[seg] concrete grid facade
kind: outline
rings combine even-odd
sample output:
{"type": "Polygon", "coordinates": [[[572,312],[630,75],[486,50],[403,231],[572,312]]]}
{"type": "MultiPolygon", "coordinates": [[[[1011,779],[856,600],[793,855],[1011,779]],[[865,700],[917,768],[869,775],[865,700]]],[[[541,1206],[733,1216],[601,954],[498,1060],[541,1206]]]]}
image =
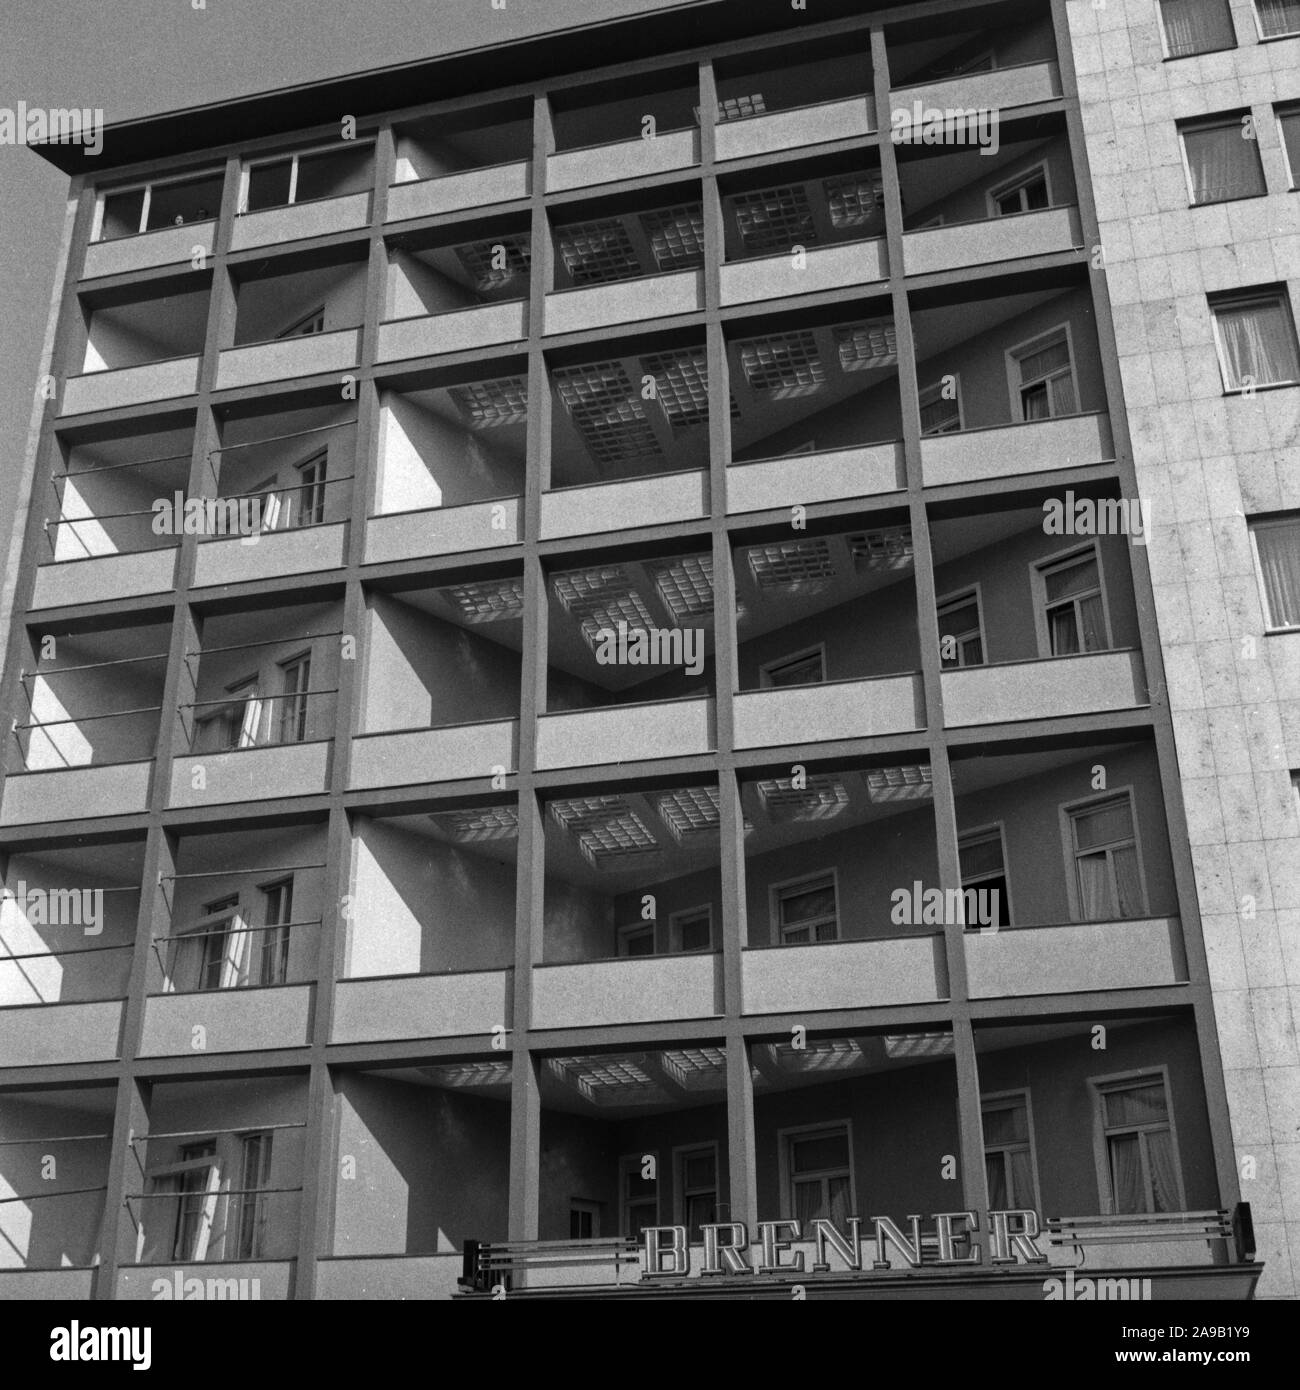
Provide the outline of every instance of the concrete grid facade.
{"type": "MultiPolygon", "coordinates": [[[[21,1253],[0,1274],[6,1297],[151,1297],[155,1279],[217,1271],[262,1280],[262,1297],[427,1297],[452,1291],[464,1240],[627,1237],[649,1209],[662,1223],[792,1217],[845,1193],[895,1215],[993,1206],[1027,1152],[1042,1215],[1111,1218],[1171,1210],[1162,1184],[1199,1220],[1150,1240],[1152,1225],[1117,1243],[1109,1267],[1186,1280],[1178,1287],[1232,1297],[1254,1285],[1237,1203],[1251,1202],[1269,1296],[1292,1294],[1286,1224],[1295,1187],[1295,1024],[1290,1019],[1296,813],[1288,769],[1286,633],[1268,636],[1244,515],[1293,511],[1281,451],[1295,445],[1290,391],[1225,397],[1205,294],[1285,281],[1287,177],[1269,107],[1290,95],[1248,63],[1300,39],[1166,62],[1151,6],[1140,22],[1078,4],[972,10],[961,59],[943,70],[924,27],[953,6],[916,6],[821,22],[702,8],[679,35],[638,21],[566,38],[565,76],[541,43],[464,71],[464,93],[397,107],[394,81],[313,91],[317,125],[257,105],[239,117],[258,137],[222,146],[197,114],[177,149],[151,146],[159,127],[126,131],[110,175],[78,173],[50,372],[59,394],[42,412],[2,697],[16,724],[0,804],[9,889],[109,885],[113,986],[26,909],[7,920],[16,970],[0,1026],[0,1140],[19,1156],[6,1173],[21,1253]],[[1222,209],[1188,208],[1174,121],[1251,105],[1270,196],[1225,207],[1257,217],[1267,264],[1178,259],[1172,241],[1222,209]],[[1103,572],[1107,640],[1059,651],[1046,618],[1045,578],[1078,543],[1025,521],[1068,488],[1092,500],[1151,497],[1150,549],[1107,536],[1089,554],[1103,572]],[[313,514],[255,541],[123,542],[106,470],[68,506],[68,479],[146,459],[156,461],[136,501],[278,493],[313,514]],[[1041,795],[1066,839],[1108,764],[1129,812],[1142,910],[1088,911],[1083,875],[1015,822],[1041,795]],[[597,685],[579,621],[655,604],[709,643],[702,684],[597,685]],[[875,892],[913,848],[926,882],[948,893],[989,881],[1010,892],[1009,930],[972,932],[958,918],[900,934],[884,896],[855,900],[848,870],[859,850],[875,892]],[[1141,112],[1166,271],[1124,257],[1155,243],[1122,192],[1135,180],[1110,42],[1131,38],[1136,87],[1220,64],[1233,95],[1206,105],[1194,85],[1141,112]],[[893,142],[886,113],[921,104],[997,110],[1009,154],[944,167],[922,143],[893,142]],[[216,187],[217,215],[108,237],[104,195],[200,170],[216,187]],[[466,450],[460,474],[412,424],[440,393],[518,418],[516,451],[466,450]],[[346,187],[249,207],[260,159],[338,151],[338,112],[357,112],[346,187]],[[1163,1076],[1168,1120],[1141,1140],[1148,1206],[1124,1209],[1110,1088],[1163,1076]],[[585,433],[572,422],[611,359],[671,397],[664,417],[617,395],[585,433]],[[518,155],[437,170],[429,128],[452,123],[472,149],[477,111],[518,155]],[[858,76],[753,110],[755,74],[803,62],[858,76]],[[599,145],[622,100],[698,110],[662,135],[599,145]],[[951,596],[977,593],[979,655],[960,665],[942,653],[951,596]],[[1172,399],[1161,315],[1176,315],[1203,429],[1172,399]],[[320,482],[288,485],[270,443],[320,434],[320,482]],[[423,821],[516,847],[472,868],[469,850],[431,847],[423,821]],[[594,572],[641,569],[609,606],[584,609],[573,595],[594,572]],[[771,672],[826,629],[813,683],[782,687],[771,672]],[[800,1189],[798,1131],[848,1150],[800,1189]],[[481,933],[422,901],[467,878],[481,933]],[[1040,387],[1021,363],[1065,344],[1071,385],[1040,387]],[[964,385],[956,420],[934,426],[935,379],[953,362],[964,385]],[[1021,1093],[1038,1129],[1000,1149],[991,1132],[1021,1093]],[[1003,824],[1000,874],[972,875],[986,820],[1003,824]],[[1084,1153],[1086,1181],[1049,1192],[1054,1154],[1084,1153]],[[611,867],[608,844],[674,865],[656,877],[611,867]],[[838,364],[847,394],[815,416],[797,402],[817,395],[838,364]],[[899,1128],[889,1166],[863,1138],[864,1119],[899,1128]],[[254,872],[264,922],[222,906],[254,872]],[[52,1197],[31,1154],[74,1155],[52,1197]],[[645,1193],[625,1161],[654,1152],[662,1174],[645,1193]],[[819,1092],[798,1052],[846,1069],[819,1092]],[[1213,551],[1235,583],[1184,578],[1213,551]],[[489,643],[472,626],[505,616],[518,637],[489,643]],[[455,1199],[438,1185],[481,1172],[481,1192],[455,1199]],[[1053,1119],[1043,1078],[1082,1108],[1053,1119]],[[827,564],[802,591],[781,565],[827,564]],[[1252,666],[1235,659],[1240,634],[1260,634],[1252,666]],[[706,950],[685,945],[705,906],[706,950]]],[[[1043,1271],[932,1276],[1040,1298],[1043,1271]]]]}

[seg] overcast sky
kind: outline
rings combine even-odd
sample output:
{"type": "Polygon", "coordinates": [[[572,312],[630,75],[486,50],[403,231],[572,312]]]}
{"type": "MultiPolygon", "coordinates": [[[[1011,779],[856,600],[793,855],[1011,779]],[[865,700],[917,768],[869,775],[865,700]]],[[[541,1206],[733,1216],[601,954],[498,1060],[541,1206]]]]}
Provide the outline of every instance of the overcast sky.
{"type": "MultiPolygon", "coordinates": [[[[514,38],[541,29],[553,29],[656,8],[671,9],[682,0],[505,0],[504,9],[494,9],[491,0],[58,0],[0,0],[0,106],[103,108],[108,123],[514,38]]],[[[65,176],[23,146],[0,145],[0,504],[0,565],[8,547],[12,515],[49,305],[67,184],[65,176]]]]}

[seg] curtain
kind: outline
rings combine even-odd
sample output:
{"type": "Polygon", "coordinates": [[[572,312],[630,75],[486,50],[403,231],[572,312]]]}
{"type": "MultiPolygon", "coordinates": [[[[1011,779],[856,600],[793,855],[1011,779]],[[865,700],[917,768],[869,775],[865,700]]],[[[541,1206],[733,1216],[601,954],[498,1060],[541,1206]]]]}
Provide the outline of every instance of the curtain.
{"type": "Polygon", "coordinates": [[[1169,1212],[1178,1210],[1178,1191],[1176,1167],[1171,1133],[1167,1130],[1148,1131],[1145,1136],[1150,1173],[1154,1211],[1159,1212],[1169,1212]]]}
{"type": "Polygon", "coordinates": [[[1048,616],[1051,654],[1055,656],[1075,654],[1080,651],[1078,632],[1073,605],[1065,605],[1050,612],[1048,616]]]}
{"type": "Polygon", "coordinates": [[[1193,201],[1199,204],[1249,196],[1265,191],[1256,143],[1244,137],[1242,124],[1234,123],[1228,125],[1185,133],[1184,144],[1192,183],[1193,201]]]}
{"type": "Polygon", "coordinates": [[[1272,627],[1300,627],[1300,523],[1288,523],[1284,525],[1257,526],[1253,531],[1267,598],[1268,625],[1272,627]]]}
{"type": "Polygon", "coordinates": [[[1029,1150],[1022,1149],[1010,1152],[1011,1182],[1010,1205],[1022,1207],[1032,1207],[1034,1203],[1034,1190],[1031,1160],[1029,1150]]]}
{"type": "Polygon", "coordinates": [[[1114,1202],[1117,1213],[1126,1214],[1139,1213],[1146,1210],[1146,1201],[1142,1178],[1140,1154],[1140,1140],[1137,1134],[1111,1137],[1108,1142],[1114,1202]]]}
{"type": "Polygon", "coordinates": [[[986,1172],[990,1209],[994,1210],[1007,1209],[1011,1205],[1007,1179],[1007,1170],[1004,1153],[998,1152],[986,1156],[986,1172]]]}
{"type": "Polygon", "coordinates": [[[1136,848],[1131,845],[1111,850],[1118,900],[1118,910],[1121,917],[1140,917],[1144,911],[1141,878],[1138,867],[1136,848]]]}
{"type": "Polygon", "coordinates": [[[1285,34],[1300,32],[1300,0],[1256,0],[1262,33],[1266,38],[1285,34]]]}
{"type": "Polygon", "coordinates": [[[1275,300],[1218,309],[1216,315],[1227,360],[1230,388],[1250,384],[1261,385],[1296,380],[1300,375],[1293,328],[1281,302],[1275,300]]]}
{"type": "Polygon", "coordinates": [[[1109,868],[1106,853],[1081,856],[1076,860],[1082,920],[1087,921],[1104,920],[1115,915],[1109,868]]]}
{"type": "Polygon", "coordinates": [[[823,1216],[821,1197],[821,1184],[819,1180],[794,1182],[795,1211],[794,1215],[804,1228],[815,1218],[823,1216]]]}
{"type": "Polygon", "coordinates": [[[1083,647],[1086,652],[1105,650],[1107,646],[1103,604],[1100,595],[1093,595],[1079,602],[1080,619],[1083,631],[1083,647]]]}
{"type": "Polygon", "coordinates": [[[1234,47],[1235,38],[1228,6],[1224,0],[1165,0],[1161,7],[1163,24],[1169,54],[1176,57],[1234,47]]]}
{"type": "Polygon", "coordinates": [[[850,1209],[850,1182],[848,1176],[828,1178],[828,1218],[842,1229],[847,1219],[852,1213],[850,1209]]]}

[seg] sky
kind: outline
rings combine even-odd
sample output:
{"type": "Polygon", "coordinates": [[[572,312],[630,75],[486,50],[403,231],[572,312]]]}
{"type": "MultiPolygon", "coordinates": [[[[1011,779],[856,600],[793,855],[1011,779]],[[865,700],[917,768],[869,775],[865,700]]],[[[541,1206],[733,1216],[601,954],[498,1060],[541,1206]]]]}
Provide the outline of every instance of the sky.
{"type": "MultiPolygon", "coordinates": [[[[103,0],[0,0],[0,108],[103,108],[106,124],[301,83],[653,9],[671,10],[682,0],[496,0],[422,0],[103,0]]],[[[67,177],[23,146],[0,144],[0,562],[7,549],[53,283],[67,189],[67,177]]]]}

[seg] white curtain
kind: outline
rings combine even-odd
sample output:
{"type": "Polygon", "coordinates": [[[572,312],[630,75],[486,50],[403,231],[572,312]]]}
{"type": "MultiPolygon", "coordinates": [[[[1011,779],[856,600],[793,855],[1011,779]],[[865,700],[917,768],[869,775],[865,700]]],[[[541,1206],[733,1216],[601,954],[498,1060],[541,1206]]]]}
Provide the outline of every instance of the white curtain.
{"type": "Polygon", "coordinates": [[[1231,388],[1248,384],[1261,385],[1295,380],[1300,374],[1293,330],[1281,302],[1271,301],[1217,310],[1217,318],[1227,359],[1231,388]]]}
{"type": "Polygon", "coordinates": [[[1245,138],[1240,122],[1212,129],[1186,132],[1184,142],[1195,202],[1204,203],[1249,196],[1264,191],[1256,143],[1245,138]]]}
{"type": "Polygon", "coordinates": [[[1178,1191],[1176,1167],[1171,1132],[1157,1130],[1146,1133],[1147,1154],[1150,1172],[1154,1210],[1158,1212],[1169,1212],[1178,1210],[1178,1191]]]}
{"type": "MultiPolygon", "coordinates": [[[[1236,41],[1226,0],[1165,0],[1161,7],[1163,24],[1169,54],[1175,57],[1232,47],[1236,41]]],[[[1261,9],[1269,1],[1262,0],[1261,9]]]]}
{"type": "Polygon", "coordinates": [[[1139,1136],[1135,1134],[1112,1137],[1109,1141],[1109,1147],[1115,1208],[1118,1213],[1125,1214],[1139,1213],[1146,1210],[1146,1202],[1142,1179],[1139,1136]]]}
{"type": "Polygon", "coordinates": [[[1267,596],[1269,627],[1300,627],[1300,524],[1291,523],[1283,526],[1258,526],[1253,532],[1267,596]]]}
{"type": "Polygon", "coordinates": [[[1104,920],[1115,915],[1111,878],[1106,853],[1100,853],[1080,857],[1076,860],[1082,918],[1086,921],[1104,920]]]}
{"type": "Polygon", "coordinates": [[[1262,33],[1267,37],[1300,32],[1300,0],[1256,0],[1262,33]]]}

